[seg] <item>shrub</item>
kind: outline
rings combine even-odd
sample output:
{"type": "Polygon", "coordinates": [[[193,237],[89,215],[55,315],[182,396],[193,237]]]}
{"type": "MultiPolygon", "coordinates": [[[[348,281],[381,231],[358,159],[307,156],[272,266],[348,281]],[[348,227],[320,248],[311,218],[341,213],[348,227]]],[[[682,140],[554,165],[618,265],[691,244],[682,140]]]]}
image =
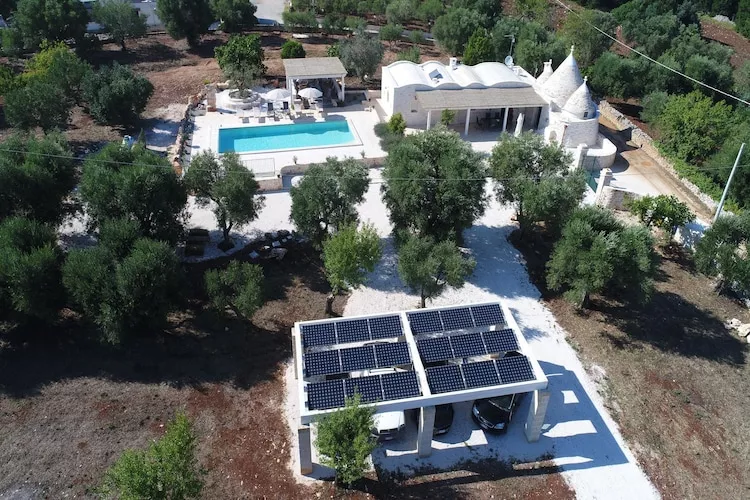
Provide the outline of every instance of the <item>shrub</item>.
{"type": "Polygon", "coordinates": [[[43,42],[40,51],[29,60],[21,77],[21,81],[26,84],[40,81],[60,87],[67,100],[75,104],[80,100],[83,82],[92,70],[89,64],[83,61],[62,42],[54,44],[43,42]]]}
{"type": "Polygon", "coordinates": [[[485,27],[479,27],[470,37],[464,50],[462,63],[468,65],[475,65],[484,62],[494,60],[494,51],[489,34],[485,27]]]}
{"type": "Polygon", "coordinates": [[[723,215],[707,229],[696,247],[695,260],[697,269],[702,273],[708,276],[718,278],[717,289],[723,292],[734,291],[746,296],[750,293],[750,261],[747,250],[750,239],[750,215],[743,213],[739,215],[723,215]]]}
{"type": "Polygon", "coordinates": [[[282,45],[281,50],[281,59],[304,58],[306,54],[302,44],[296,41],[292,40],[288,40],[282,45]]]}
{"type": "Polygon", "coordinates": [[[424,44],[425,42],[425,36],[423,32],[418,30],[412,30],[409,35],[409,38],[412,43],[417,44],[424,44]]]}
{"type": "Polygon", "coordinates": [[[148,79],[133,72],[129,67],[121,66],[116,62],[111,66],[104,66],[97,72],[89,73],[83,83],[83,95],[91,115],[96,121],[107,124],[126,125],[136,122],[147,103],[153,93],[154,87],[148,79]]]}
{"type": "Polygon", "coordinates": [[[639,117],[645,122],[654,124],[657,123],[666,106],[666,105],[669,100],[669,96],[666,92],[659,91],[653,92],[645,96],[642,100],[642,110],[639,117]]]}
{"type": "Polygon", "coordinates": [[[404,29],[401,24],[388,24],[381,27],[379,35],[381,40],[389,42],[391,46],[397,41],[400,39],[404,29]]]}
{"type": "Polygon", "coordinates": [[[403,135],[407,125],[405,120],[399,111],[391,116],[387,124],[387,128],[389,132],[400,135],[403,135]]]}
{"type": "Polygon", "coordinates": [[[208,270],[205,275],[206,289],[212,306],[218,310],[223,311],[228,308],[232,310],[238,318],[249,320],[253,315],[263,304],[263,270],[260,266],[232,260],[225,270],[208,270]]]}
{"type": "Polygon", "coordinates": [[[155,441],[144,451],[126,450],[110,469],[106,472],[100,492],[106,498],[134,499],[139,498],[181,500],[199,498],[203,487],[202,476],[206,473],[198,464],[196,457],[197,441],[191,423],[184,413],[178,413],[167,426],[165,434],[159,439],[155,441]]]}
{"type": "Polygon", "coordinates": [[[354,225],[346,226],[326,240],[323,245],[323,259],[327,277],[334,295],[352,288],[356,288],[365,282],[367,273],[371,273],[374,269],[375,264],[380,260],[382,253],[382,245],[377,231],[373,225],[365,224],[360,230],[354,225]]]}
{"type": "Polygon", "coordinates": [[[443,126],[449,126],[454,120],[456,115],[455,111],[448,109],[443,109],[441,112],[440,121],[443,126]]]}
{"type": "Polygon", "coordinates": [[[403,60],[410,61],[416,64],[419,64],[421,56],[421,52],[419,47],[415,45],[399,52],[397,55],[397,60],[403,60]]]}
{"type": "Polygon", "coordinates": [[[640,221],[648,227],[655,226],[665,232],[665,242],[670,243],[678,228],[694,220],[695,216],[686,204],[680,201],[673,195],[659,195],[654,197],[647,195],[632,201],[629,205],[629,210],[640,219],[640,221]]]}

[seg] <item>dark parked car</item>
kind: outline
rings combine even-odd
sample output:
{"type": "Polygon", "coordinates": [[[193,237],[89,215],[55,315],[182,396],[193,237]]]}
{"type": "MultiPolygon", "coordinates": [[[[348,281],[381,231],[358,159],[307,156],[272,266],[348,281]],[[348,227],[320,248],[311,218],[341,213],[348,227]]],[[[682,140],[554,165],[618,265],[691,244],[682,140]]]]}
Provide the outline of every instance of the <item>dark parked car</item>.
{"type": "Polygon", "coordinates": [[[484,399],[476,400],[472,407],[472,416],[477,424],[482,428],[490,432],[505,433],[510,422],[513,416],[514,411],[522,398],[523,394],[513,394],[484,399]]]}
{"type": "MultiPolygon", "coordinates": [[[[447,433],[450,428],[451,427],[454,415],[454,409],[452,404],[436,405],[435,417],[433,429],[433,435],[435,436],[447,433]]],[[[421,409],[416,409],[410,412],[413,420],[419,425],[419,418],[421,409]]]]}

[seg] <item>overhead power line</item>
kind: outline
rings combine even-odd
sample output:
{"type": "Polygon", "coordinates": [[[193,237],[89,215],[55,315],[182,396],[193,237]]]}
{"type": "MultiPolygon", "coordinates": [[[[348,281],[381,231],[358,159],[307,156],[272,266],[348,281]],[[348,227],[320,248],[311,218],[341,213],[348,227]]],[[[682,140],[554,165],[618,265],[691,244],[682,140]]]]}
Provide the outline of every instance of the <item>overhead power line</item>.
{"type": "Polygon", "coordinates": [[[619,40],[584,18],[578,13],[560,0],[555,0],[555,2],[590,26],[603,35],[622,46],[655,64],[660,66],[697,84],[720,94],[724,96],[750,106],[750,102],[739,97],[712,86],[664,64],[631,46],[619,40]]]}

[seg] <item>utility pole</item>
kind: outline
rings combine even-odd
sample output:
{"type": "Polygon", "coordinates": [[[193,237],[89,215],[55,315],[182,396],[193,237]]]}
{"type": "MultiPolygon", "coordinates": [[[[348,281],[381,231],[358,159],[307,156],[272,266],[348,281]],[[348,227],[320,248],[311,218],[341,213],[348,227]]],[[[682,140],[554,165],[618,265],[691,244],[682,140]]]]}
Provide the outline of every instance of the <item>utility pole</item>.
{"type": "Polygon", "coordinates": [[[719,217],[721,213],[734,175],[739,163],[742,154],[746,143],[742,143],[739,151],[731,171],[726,185],[719,203],[713,222],[716,222],[719,217]]]}

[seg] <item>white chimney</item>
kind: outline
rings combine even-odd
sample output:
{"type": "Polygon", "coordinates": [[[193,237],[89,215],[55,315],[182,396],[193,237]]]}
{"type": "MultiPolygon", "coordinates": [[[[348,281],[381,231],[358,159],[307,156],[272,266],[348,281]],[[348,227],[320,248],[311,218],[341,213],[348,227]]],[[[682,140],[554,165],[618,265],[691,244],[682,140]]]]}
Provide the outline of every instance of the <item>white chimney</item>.
{"type": "Polygon", "coordinates": [[[449,60],[449,65],[451,69],[456,69],[458,64],[457,58],[455,57],[451,57],[449,60]]]}

